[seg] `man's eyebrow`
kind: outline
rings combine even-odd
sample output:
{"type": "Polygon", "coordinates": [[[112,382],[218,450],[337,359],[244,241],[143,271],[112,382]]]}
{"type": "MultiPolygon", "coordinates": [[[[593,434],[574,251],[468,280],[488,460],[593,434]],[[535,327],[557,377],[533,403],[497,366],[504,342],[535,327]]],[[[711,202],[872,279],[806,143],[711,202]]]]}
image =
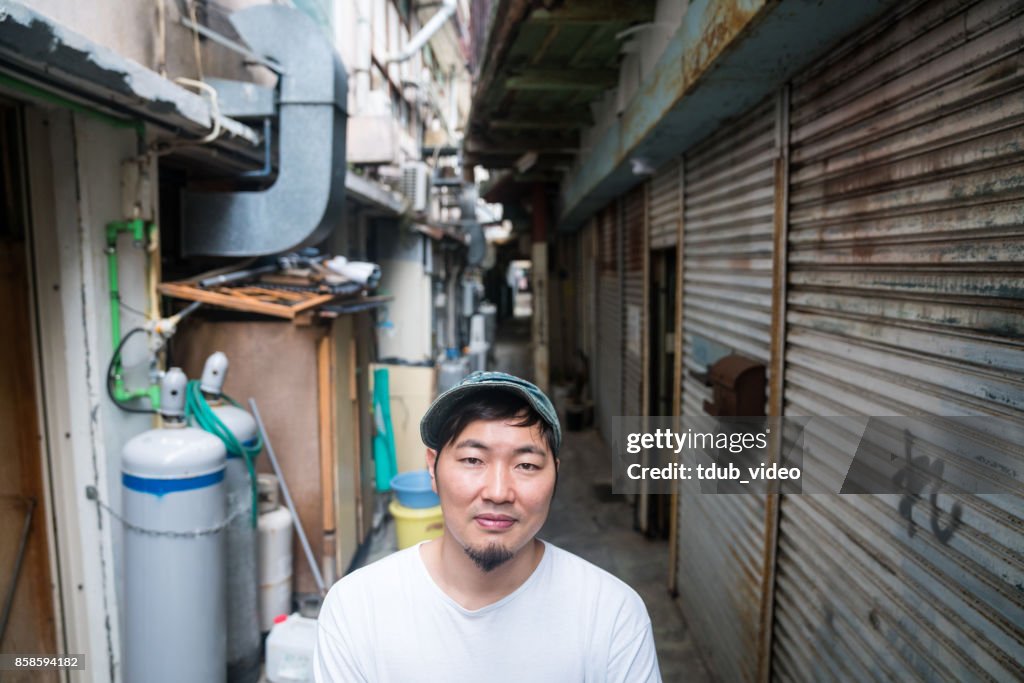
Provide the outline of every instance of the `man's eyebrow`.
{"type": "Polygon", "coordinates": [[[491,450],[484,443],[474,439],[467,439],[456,444],[455,448],[475,448],[485,450],[491,450]]]}
{"type": "MultiPolygon", "coordinates": [[[[475,439],[467,439],[460,442],[455,445],[455,449],[466,448],[474,448],[486,451],[492,450],[484,443],[475,439]]],[[[521,454],[530,453],[543,456],[546,455],[546,451],[538,446],[531,444],[527,444],[514,449],[514,454],[521,454]]]]}

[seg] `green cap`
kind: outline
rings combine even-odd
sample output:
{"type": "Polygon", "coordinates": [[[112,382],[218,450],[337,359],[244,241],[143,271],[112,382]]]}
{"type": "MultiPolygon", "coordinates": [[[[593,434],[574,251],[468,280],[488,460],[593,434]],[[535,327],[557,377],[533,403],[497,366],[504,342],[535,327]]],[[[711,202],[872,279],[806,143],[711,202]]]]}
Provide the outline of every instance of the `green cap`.
{"type": "Polygon", "coordinates": [[[440,432],[456,404],[467,396],[484,391],[501,390],[516,394],[523,398],[553,430],[556,452],[560,447],[562,434],[557,414],[549,398],[535,385],[518,377],[503,372],[476,371],[437,397],[428,409],[421,421],[420,428],[421,437],[425,445],[435,450],[440,450],[442,446],[440,432]]]}

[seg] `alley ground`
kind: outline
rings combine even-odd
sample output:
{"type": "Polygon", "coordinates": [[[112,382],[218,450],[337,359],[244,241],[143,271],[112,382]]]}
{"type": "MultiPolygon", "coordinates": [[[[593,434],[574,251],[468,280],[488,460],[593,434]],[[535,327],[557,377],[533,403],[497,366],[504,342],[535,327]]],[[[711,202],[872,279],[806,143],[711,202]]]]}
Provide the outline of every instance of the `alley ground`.
{"type": "MultiPolygon", "coordinates": [[[[667,589],[669,547],[667,541],[648,539],[633,529],[633,509],[623,496],[610,496],[609,454],[606,446],[595,429],[566,433],[562,448],[559,484],[547,523],[540,534],[542,538],[578,555],[617,576],[635,589],[646,603],[652,622],[663,679],[667,682],[686,681],[696,683],[713,680],[699,656],[689,630],[676,603],[669,595],[667,589]]],[[[508,320],[500,327],[495,351],[494,368],[529,378],[529,318],[508,320]]],[[[389,519],[373,536],[364,562],[375,561],[395,550],[394,529],[389,519]]]]}

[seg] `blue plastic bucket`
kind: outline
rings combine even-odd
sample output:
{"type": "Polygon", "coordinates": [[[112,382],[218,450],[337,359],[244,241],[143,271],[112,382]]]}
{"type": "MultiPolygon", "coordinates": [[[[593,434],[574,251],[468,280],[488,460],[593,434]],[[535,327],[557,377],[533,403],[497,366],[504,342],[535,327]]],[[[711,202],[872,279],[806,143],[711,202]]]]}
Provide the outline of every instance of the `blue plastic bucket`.
{"type": "Polygon", "coordinates": [[[413,509],[421,509],[433,507],[440,504],[439,497],[432,491],[429,471],[423,469],[398,474],[391,479],[390,485],[395,494],[400,505],[413,509]]]}

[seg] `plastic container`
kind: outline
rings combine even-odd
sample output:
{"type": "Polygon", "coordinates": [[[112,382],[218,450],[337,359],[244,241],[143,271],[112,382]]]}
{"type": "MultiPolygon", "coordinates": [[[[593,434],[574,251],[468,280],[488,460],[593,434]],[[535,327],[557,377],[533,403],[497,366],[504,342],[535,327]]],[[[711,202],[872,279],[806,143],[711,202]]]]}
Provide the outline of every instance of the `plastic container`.
{"type": "Polygon", "coordinates": [[[444,526],[443,517],[440,505],[434,507],[421,509],[413,509],[402,506],[396,501],[392,501],[389,505],[389,510],[396,523],[397,549],[405,549],[423,541],[439,537],[443,532],[444,526]]]}
{"type": "Polygon", "coordinates": [[[390,487],[396,494],[398,503],[406,508],[417,509],[432,508],[440,504],[437,494],[433,492],[429,472],[425,469],[401,473],[393,477],[390,482],[390,487]]]}
{"type": "Polygon", "coordinates": [[[266,657],[265,666],[266,678],[269,683],[296,683],[313,681],[313,657],[317,634],[317,620],[304,617],[296,613],[289,616],[281,615],[275,618],[275,622],[266,641],[266,657]]]}

